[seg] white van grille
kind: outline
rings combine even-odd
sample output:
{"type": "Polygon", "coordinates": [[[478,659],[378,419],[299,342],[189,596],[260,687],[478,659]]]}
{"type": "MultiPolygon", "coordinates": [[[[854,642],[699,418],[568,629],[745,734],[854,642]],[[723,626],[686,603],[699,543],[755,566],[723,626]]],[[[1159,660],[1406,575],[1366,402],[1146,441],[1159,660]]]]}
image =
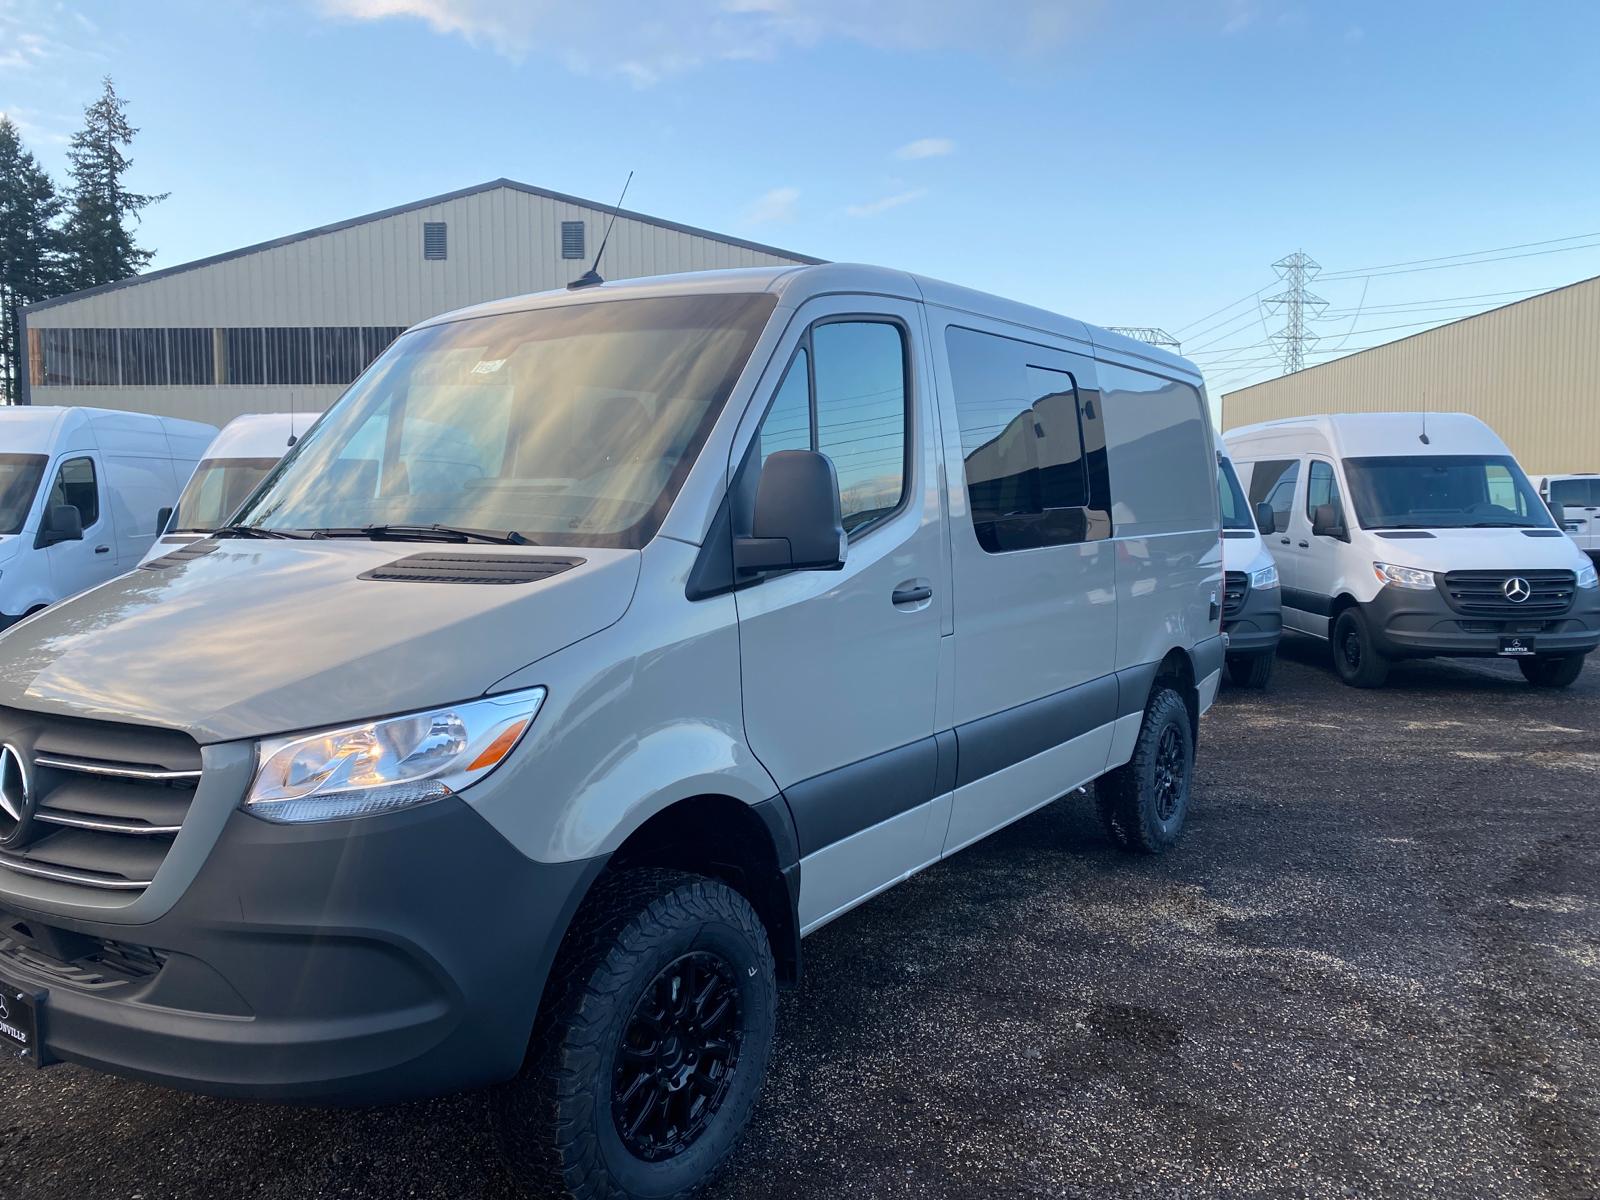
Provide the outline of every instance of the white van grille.
{"type": "Polygon", "coordinates": [[[1465,615],[1516,618],[1531,618],[1555,616],[1566,613],[1572,604],[1575,586],[1575,573],[1569,570],[1462,570],[1443,574],[1446,595],[1454,608],[1465,615]],[[1521,587],[1508,592],[1507,585],[1514,578],[1528,585],[1526,598],[1519,601],[1511,598],[1511,594],[1522,595],[1521,587]]]}

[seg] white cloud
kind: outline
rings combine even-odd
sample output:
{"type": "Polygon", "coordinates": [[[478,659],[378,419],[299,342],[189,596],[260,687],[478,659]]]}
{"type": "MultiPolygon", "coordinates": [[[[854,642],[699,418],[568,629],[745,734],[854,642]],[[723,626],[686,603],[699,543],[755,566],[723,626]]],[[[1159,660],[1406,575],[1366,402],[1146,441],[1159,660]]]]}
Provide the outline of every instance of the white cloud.
{"type": "Polygon", "coordinates": [[[793,219],[795,207],[801,193],[795,187],[780,187],[769,190],[761,196],[744,216],[743,223],[747,225],[755,225],[789,221],[793,219]]]}
{"type": "Polygon", "coordinates": [[[863,204],[848,206],[845,211],[849,216],[860,218],[877,216],[885,212],[920,199],[927,194],[927,189],[919,188],[888,195],[863,204]]]}
{"type": "Polygon", "coordinates": [[[418,20],[442,35],[457,36],[517,60],[534,54],[556,58],[581,73],[620,75],[641,87],[714,61],[772,59],[786,50],[811,48],[830,41],[849,41],[886,49],[927,50],[950,48],[1021,54],[1052,48],[1067,40],[1105,0],[790,0],[592,0],[578,6],[566,0],[308,0],[327,17],[355,21],[418,20]]]}
{"type": "Polygon", "coordinates": [[[953,153],[955,149],[955,142],[948,138],[937,137],[917,139],[900,147],[894,151],[894,157],[903,160],[911,160],[945,156],[953,153]]]}

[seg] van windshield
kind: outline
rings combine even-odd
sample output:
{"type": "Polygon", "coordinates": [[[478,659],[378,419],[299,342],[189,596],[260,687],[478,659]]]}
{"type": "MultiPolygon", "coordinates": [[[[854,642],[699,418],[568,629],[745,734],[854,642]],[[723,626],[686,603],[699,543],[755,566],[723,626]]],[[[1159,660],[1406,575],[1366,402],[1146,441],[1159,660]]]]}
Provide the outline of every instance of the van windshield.
{"type": "Polygon", "coordinates": [[[21,532],[32,506],[48,460],[45,455],[0,454],[0,535],[13,535],[21,532]]]}
{"type": "Polygon", "coordinates": [[[1549,512],[1516,462],[1509,456],[1445,455],[1418,455],[1346,458],[1343,464],[1360,524],[1364,529],[1447,528],[1546,528],[1554,526],[1549,512]]]}
{"type": "Polygon", "coordinates": [[[169,532],[209,532],[223,525],[278,463],[278,457],[264,458],[208,459],[201,462],[181,495],[168,528],[169,532]]]}
{"type": "Polygon", "coordinates": [[[311,530],[334,536],[370,536],[378,526],[446,526],[519,535],[538,544],[641,547],[655,534],[777,303],[768,294],[711,294],[582,303],[444,323],[402,335],[298,445],[237,515],[237,523],[267,530],[311,530]]]}
{"type": "Polygon", "coordinates": [[[1244,495],[1232,465],[1228,459],[1219,457],[1217,482],[1220,502],[1222,529],[1255,531],[1255,524],[1244,495]]]}

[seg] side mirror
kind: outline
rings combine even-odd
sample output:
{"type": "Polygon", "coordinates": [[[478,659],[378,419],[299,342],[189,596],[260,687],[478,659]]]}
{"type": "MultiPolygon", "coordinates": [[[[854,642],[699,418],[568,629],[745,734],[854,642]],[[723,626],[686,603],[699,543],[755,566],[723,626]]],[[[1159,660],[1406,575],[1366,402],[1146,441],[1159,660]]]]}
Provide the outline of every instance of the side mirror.
{"type": "Polygon", "coordinates": [[[1255,519],[1258,531],[1263,534],[1269,534],[1275,531],[1275,513],[1271,505],[1265,501],[1261,501],[1255,507],[1255,519]]]}
{"type": "Polygon", "coordinates": [[[158,537],[165,533],[175,510],[172,506],[163,506],[158,511],[156,533],[158,537]]]}
{"type": "Polygon", "coordinates": [[[41,547],[46,547],[70,541],[80,541],[83,537],[83,530],[81,513],[76,507],[69,505],[61,505],[48,508],[35,545],[41,547]]]}
{"type": "Polygon", "coordinates": [[[1569,522],[1576,522],[1576,518],[1570,514],[1570,510],[1577,507],[1558,503],[1550,505],[1557,524],[1563,531],[1567,531],[1569,522]]]}
{"type": "Polygon", "coordinates": [[[842,570],[847,542],[842,522],[840,491],[834,467],[829,457],[815,451],[795,450],[774,452],[761,467],[750,536],[734,538],[734,568],[741,576],[781,570],[842,570]]]}
{"type": "Polygon", "coordinates": [[[1312,531],[1313,535],[1337,538],[1342,540],[1348,538],[1341,509],[1333,505],[1318,505],[1314,512],[1312,531]]]}

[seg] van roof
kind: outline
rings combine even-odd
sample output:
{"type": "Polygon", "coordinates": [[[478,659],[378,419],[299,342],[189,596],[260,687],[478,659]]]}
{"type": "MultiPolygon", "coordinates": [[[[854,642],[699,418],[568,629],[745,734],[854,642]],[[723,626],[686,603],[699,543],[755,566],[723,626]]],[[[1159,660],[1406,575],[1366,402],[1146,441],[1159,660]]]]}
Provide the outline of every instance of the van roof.
{"type": "Polygon", "coordinates": [[[281,457],[289,447],[291,438],[302,436],[321,414],[315,412],[243,414],[227,424],[206,449],[204,457],[208,459],[281,457]]]}
{"type": "Polygon", "coordinates": [[[825,263],[816,265],[751,268],[696,272],[606,283],[578,290],[562,289],[497,300],[445,313],[419,323],[419,327],[553,306],[663,295],[772,292],[784,303],[795,306],[815,296],[841,292],[877,294],[947,307],[1076,340],[1126,358],[1141,360],[1201,385],[1201,374],[1190,361],[1155,346],[1039,308],[967,288],[889,268],[849,263],[825,263]]]}
{"type": "Polygon", "coordinates": [[[1510,452],[1498,435],[1479,418],[1465,413],[1378,412],[1345,414],[1322,414],[1282,419],[1237,427],[1223,436],[1231,453],[1271,452],[1274,447],[1285,451],[1322,450],[1340,457],[1369,457],[1411,455],[1492,454],[1509,456],[1510,452]]]}
{"type": "Polygon", "coordinates": [[[198,422],[104,408],[23,405],[0,407],[0,421],[4,422],[0,443],[7,451],[27,453],[50,453],[61,439],[74,435],[82,425],[94,428],[97,442],[104,435],[135,433],[209,439],[214,435],[214,427],[198,422]]]}

